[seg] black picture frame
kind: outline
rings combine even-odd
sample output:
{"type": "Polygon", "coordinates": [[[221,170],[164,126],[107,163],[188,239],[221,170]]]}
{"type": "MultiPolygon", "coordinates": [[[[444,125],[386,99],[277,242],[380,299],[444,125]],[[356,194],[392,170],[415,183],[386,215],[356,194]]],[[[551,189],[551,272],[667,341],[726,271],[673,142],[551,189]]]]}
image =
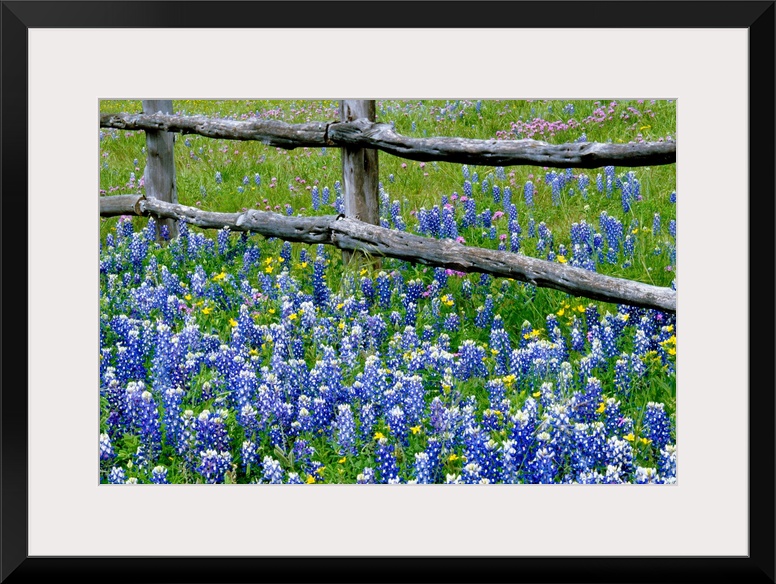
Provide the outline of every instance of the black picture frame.
{"type": "Polygon", "coordinates": [[[469,2],[412,2],[413,20],[407,21],[395,2],[376,1],[357,4],[352,2],[68,1],[2,1],[2,263],[6,286],[0,288],[3,310],[2,427],[2,507],[0,580],[4,582],[52,582],[73,578],[80,582],[415,582],[774,582],[774,260],[774,172],[774,113],[774,1],[769,1],[469,2]],[[39,27],[70,28],[245,27],[254,22],[299,27],[500,27],[505,22],[521,22],[520,27],[549,26],[556,28],[598,27],[713,28],[744,28],[749,30],[749,112],[757,112],[756,129],[750,117],[749,146],[749,283],[749,470],[749,555],[745,557],[282,557],[29,557],[27,550],[27,458],[28,416],[26,372],[28,329],[27,249],[18,243],[26,240],[28,225],[27,40],[28,29],[39,27]],[[239,23],[232,17],[239,11],[239,23]]]}

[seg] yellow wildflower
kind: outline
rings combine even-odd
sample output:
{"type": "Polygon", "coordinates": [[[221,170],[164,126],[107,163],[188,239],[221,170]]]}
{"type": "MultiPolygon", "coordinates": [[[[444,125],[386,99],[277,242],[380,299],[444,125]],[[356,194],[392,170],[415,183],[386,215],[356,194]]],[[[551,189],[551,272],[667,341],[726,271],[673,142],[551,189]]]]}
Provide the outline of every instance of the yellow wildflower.
{"type": "Polygon", "coordinates": [[[184,298],[186,301],[190,301],[192,300],[192,296],[190,294],[186,294],[184,297],[184,298]]]}
{"type": "Polygon", "coordinates": [[[378,431],[374,434],[374,438],[375,440],[379,440],[385,437],[383,433],[378,431]]]}
{"type": "Polygon", "coordinates": [[[291,320],[296,320],[297,318],[297,317],[296,313],[293,313],[289,315],[288,319],[291,320]]]}
{"type": "Polygon", "coordinates": [[[456,453],[452,453],[448,458],[448,461],[453,462],[459,459],[460,458],[456,453]]]}
{"type": "Polygon", "coordinates": [[[234,318],[230,318],[229,323],[232,326],[230,327],[235,327],[239,324],[238,323],[234,318]]]}
{"type": "Polygon", "coordinates": [[[202,313],[206,315],[211,313],[212,312],[212,308],[210,307],[206,307],[202,309],[202,313]]]}
{"type": "Polygon", "coordinates": [[[344,464],[345,463],[347,459],[346,457],[342,457],[342,458],[338,460],[339,465],[340,464],[344,464]]]}
{"type": "Polygon", "coordinates": [[[226,273],[222,271],[218,274],[214,276],[213,276],[212,280],[215,281],[220,281],[226,278],[226,273]]]}
{"type": "Polygon", "coordinates": [[[560,255],[560,254],[556,256],[558,261],[558,262],[563,264],[567,263],[567,260],[564,255],[560,255]]]}
{"type": "Polygon", "coordinates": [[[273,270],[272,266],[267,266],[264,270],[266,274],[271,274],[273,270]]]}
{"type": "Polygon", "coordinates": [[[647,445],[652,442],[651,441],[650,439],[643,437],[638,440],[644,445],[647,445]]]}
{"type": "Polygon", "coordinates": [[[322,466],[317,469],[316,468],[316,473],[321,476],[322,476],[325,468],[325,466],[322,466]]]}
{"type": "Polygon", "coordinates": [[[421,430],[421,426],[419,425],[417,426],[411,427],[410,429],[413,434],[414,435],[418,434],[421,430]]]}
{"type": "Polygon", "coordinates": [[[312,475],[308,475],[306,481],[307,484],[314,484],[316,481],[314,476],[312,475]]]}
{"type": "Polygon", "coordinates": [[[604,412],[605,410],[605,402],[601,402],[596,410],[596,413],[600,414],[604,412]]]}
{"type": "Polygon", "coordinates": [[[626,435],[625,434],[624,439],[630,442],[633,442],[636,438],[633,433],[630,433],[626,435]]]}

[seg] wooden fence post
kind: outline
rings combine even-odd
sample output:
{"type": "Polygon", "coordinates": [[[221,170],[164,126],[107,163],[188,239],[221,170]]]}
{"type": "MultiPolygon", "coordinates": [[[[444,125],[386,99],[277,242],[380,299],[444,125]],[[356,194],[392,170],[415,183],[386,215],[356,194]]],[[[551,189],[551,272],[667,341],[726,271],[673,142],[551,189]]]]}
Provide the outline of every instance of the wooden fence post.
{"type": "MultiPolygon", "coordinates": [[[[170,203],[178,203],[177,194],[174,159],[174,144],[175,134],[168,132],[146,130],[147,163],[144,174],[146,196],[170,203]]],[[[173,114],[172,100],[142,100],[142,109],[145,114],[164,113],[173,114]]],[[[171,239],[178,236],[177,222],[172,219],[157,219],[157,241],[163,241],[161,233],[162,226],[166,226],[171,239]]]]}
{"type": "MultiPolygon", "coordinates": [[[[342,165],[344,208],[346,216],[375,225],[379,225],[379,208],[378,185],[379,178],[378,153],[377,149],[341,147],[342,165]]],[[[361,118],[365,118],[372,122],[376,121],[376,100],[340,100],[340,120],[345,123],[361,118]]],[[[343,263],[347,264],[355,253],[343,250],[342,255],[343,263]]]]}

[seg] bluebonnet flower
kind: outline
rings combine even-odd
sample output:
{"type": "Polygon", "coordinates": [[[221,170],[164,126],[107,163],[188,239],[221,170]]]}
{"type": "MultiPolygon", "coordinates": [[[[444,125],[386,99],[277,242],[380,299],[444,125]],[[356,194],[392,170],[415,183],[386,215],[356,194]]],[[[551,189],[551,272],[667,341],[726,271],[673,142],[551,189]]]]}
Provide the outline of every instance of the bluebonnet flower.
{"type": "Polygon", "coordinates": [[[515,207],[512,203],[512,192],[510,186],[505,186],[503,193],[503,208],[508,211],[511,207],[515,207]]]}
{"type": "Polygon", "coordinates": [[[287,479],[285,484],[304,484],[300,477],[298,473],[294,472],[289,472],[287,476],[287,479]]]}
{"type": "Polygon", "coordinates": [[[674,482],[676,478],[676,446],[668,443],[664,448],[660,449],[658,460],[658,472],[665,482],[674,482]]]}
{"type": "Polygon", "coordinates": [[[108,460],[114,457],[115,455],[109,435],[106,433],[100,433],[99,437],[100,459],[103,460],[108,460]]]}
{"type": "Polygon", "coordinates": [[[478,484],[482,482],[484,477],[481,476],[482,467],[475,462],[469,462],[462,468],[461,481],[465,484],[478,484]]]}
{"type": "Polygon", "coordinates": [[[645,437],[649,439],[654,447],[659,450],[663,449],[671,441],[671,422],[669,417],[665,410],[664,403],[648,402],[646,406],[642,423],[645,437]]]}
{"type": "Polygon", "coordinates": [[[380,483],[391,483],[398,482],[398,468],[394,452],[394,447],[389,443],[385,437],[379,437],[377,442],[375,456],[380,483]]]}
{"type": "Polygon", "coordinates": [[[676,192],[674,191],[670,194],[669,199],[670,202],[675,204],[677,199],[676,198],[676,192]]]}
{"type": "Polygon", "coordinates": [[[605,461],[605,449],[606,439],[603,423],[599,422],[588,423],[577,423],[573,425],[570,463],[577,477],[593,471],[605,461]]]}
{"type": "Polygon", "coordinates": [[[319,190],[317,186],[313,186],[311,190],[312,202],[312,208],[317,211],[319,208],[321,203],[320,198],[320,194],[319,190]]]}
{"type": "Polygon", "coordinates": [[[606,193],[609,194],[612,192],[615,179],[615,166],[604,166],[605,185],[606,193]]]}
{"type": "Polygon", "coordinates": [[[615,361],[615,389],[621,394],[626,396],[630,394],[632,379],[630,361],[627,354],[623,354],[620,358],[615,361]]]}
{"type": "Polygon", "coordinates": [[[108,480],[110,484],[125,484],[126,480],[126,475],[124,469],[119,467],[113,467],[109,473],[108,480]]]}
{"type": "Polygon", "coordinates": [[[442,218],[439,236],[441,238],[457,239],[458,233],[457,225],[452,208],[448,206],[445,206],[442,211],[442,218]]]}
{"type": "Polygon", "coordinates": [[[492,295],[487,295],[485,301],[484,305],[477,308],[475,319],[475,325],[481,328],[488,328],[493,320],[493,313],[494,301],[492,295]]]}
{"type": "Polygon", "coordinates": [[[170,484],[167,478],[168,470],[166,467],[159,465],[152,468],[151,481],[154,484],[170,484]]]}
{"type": "Polygon", "coordinates": [[[200,451],[200,462],[196,469],[199,474],[204,478],[206,482],[212,484],[224,482],[226,474],[231,469],[231,455],[229,451],[217,451],[213,449],[200,451]]]}
{"type": "Polygon", "coordinates": [[[618,355],[617,340],[614,331],[611,326],[604,326],[601,332],[601,340],[604,357],[608,359],[618,355]]]}
{"type": "Polygon", "coordinates": [[[263,469],[263,480],[268,483],[273,484],[283,484],[284,472],[279,462],[271,457],[269,456],[265,456],[262,463],[263,469]]]}
{"type": "Polygon", "coordinates": [[[392,433],[396,436],[399,443],[405,446],[408,444],[408,425],[403,408],[399,405],[395,405],[387,412],[386,419],[387,424],[392,433]]]}
{"type": "Polygon", "coordinates": [[[489,229],[491,228],[491,222],[492,216],[491,211],[488,207],[481,212],[479,222],[484,228],[489,229]]]}
{"type": "Polygon", "coordinates": [[[550,182],[551,190],[551,194],[553,206],[559,206],[561,201],[560,197],[561,195],[561,187],[560,180],[558,176],[554,176],[550,182]]]}
{"type": "Polygon", "coordinates": [[[463,341],[459,348],[459,359],[458,357],[456,376],[460,379],[465,380],[471,377],[480,377],[487,375],[487,370],[483,362],[485,357],[485,350],[481,347],[477,345],[474,341],[468,339],[463,341]]]}
{"type": "Polygon", "coordinates": [[[662,482],[656,468],[638,466],[635,470],[633,478],[633,482],[636,484],[658,484],[662,482]]]}
{"type": "Polygon", "coordinates": [[[357,474],[357,484],[375,484],[375,473],[373,467],[365,467],[362,473],[357,474]]]}
{"type": "Polygon", "coordinates": [[[392,289],[390,279],[386,273],[381,271],[377,276],[376,281],[377,292],[380,306],[383,308],[389,308],[392,289]]]}
{"type": "Polygon", "coordinates": [[[126,388],[126,409],[129,419],[129,429],[139,434],[141,443],[149,453],[151,457],[155,459],[161,451],[161,425],[158,410],[152,394],[146,390],[143,382],[130,382],[126,388]]]}
{"type": "Polygon", "coordinates": [[[532,208],[534,205],[534,198],[533,200],[534,192],[534,184],[530,180],[525,183],[523,191],[524,191],[524,199],[527,207],[532,208]]]}
{"type": "Polygon", "coordinates": [[[414,471],[417,483],[420,484],[427,484],[434,483],[433,466],[432,460],[427,452],[424,451],[415,453],[415,460],[414,471]]]}
{"type": "Polygon", "coordinates": [[[653,236],[655,236],[659,234],[661,229],[661,216],[659,213],[655,213],[653,217],[653,223],[652,232],[653,236]]]}
{"type": "Polygon", "coordinates": [[[458,331],[460,327],[460,319],[457,313],[451,313],[444,318],[443,325],[444,330],[454,332],[458,331]]]}
{"type": "Polygon", "coordinates": [[[325,280],[325,260],[317,257],[314,263],[313,278],[313,295],[315,304],[320,307],[325,307],[328,303],[330,296],[330,291],[325,280]]]}
{"type": "MultiPolygon", "coordinates": [[[[494,370],[495,375],[507,375],[509,371],[509,360],[512,350],[508,333],[502,328],[493,327],[490,336],[490,345],[496,364],[494,370]]],[[[496,319],[493,320],[495,324],[496,319]]]]}
{"type": "Polygon", "coordinates": [[[530,460],[528,466],[531,478],[530,482],[540,484],[549,484],[554,483],[558,470],[556,459],[555,461],[556,454],[552,447],[546,446],[542,444],[548,441],[549,437],[542,438],[543,433],[538,436],[541,445],[537,451],[533,459],[530,460]]]}
{"type": "MultiPolygon", "coordinates": [[[[469,194],[463,203],[464,209],[464,215],[462,219],[461,225],[463,228],[475,226],[477,222],[476,202],[469,194]]],[[[464,192],[466,193],[466,188],[464,188],[464,192]]],[[[470,185],[468,190],[471,190],[470,185]]]]}
{"type": "Polygon", "coordinates": [[[222,175],[220,171],[216,171],[215,176],[215,180],[216,184],[221,184],[223,181],[222,175]]]}
{"type": "Polygon", "coordinates": [[[341,404],[337,406],[337,415],[334,424],[336,431],[336,438],[339,451],[341,456],[356,454],[356,447],[355,422],[352,410],[350,404],[341,404]]]}
{"type": "Polygon", "coordinates": [[[256,443],[246,439],[242,444],[241,449],[241,453],[242,465],[245,470],[249,466],[256,466],[258,463],[258,447],[256,443]]]}
{"type": "Polygon", "coordinates": [[[536,237],[536,227],[535,220],[531,217],[528,222],[528,229],[529,237],[533,238],[536,237]]]}
{"type": "Polygon", "coordinates": [[[200,451],[209,450],[226,451],[230,450],[230,441],[225,422],[225,412],[218,412],[212,415],[209,410],[205,409],[199,414],[194,423],[197,440],[197,449],[200,451]]]}
{"type": "Polygon", "coordinates": [[[607,464],[620,469],[622,473],[627,473],[631,472],[633,465],[633,448],[629,441],[614,436],[610,436],[607,440],[604,450],[605,457],[607,464]]]}

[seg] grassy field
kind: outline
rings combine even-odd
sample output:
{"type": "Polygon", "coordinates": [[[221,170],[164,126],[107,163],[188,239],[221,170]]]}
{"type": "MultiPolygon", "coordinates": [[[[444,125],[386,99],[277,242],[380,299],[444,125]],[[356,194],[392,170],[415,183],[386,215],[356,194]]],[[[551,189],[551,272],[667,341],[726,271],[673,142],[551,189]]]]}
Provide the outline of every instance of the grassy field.
{"type": "MultiPolygon", "coordinates": [[[[181,239],[161,245],[151,238],[147,218],[101,219],[101,481],[106,482],[300,482],[304,483],[389,482],[675,482],[675,318],[659,312],[597,302],[512,281],[456,273],[384,259],[381,271],[342,265],[340,250],[184,227],[181,239]]],[[[381,154],[379,158],[382,225],[434,237],[459,238],[468,245],[502,249],[660,286],[675,285],[675,167],[573,169],[470,167],[445,163],[419,163],[381,154]]],[[[489,100],[377,101],[377,118],[405,135],[540,140],[552,143],[676,140],[676,109],[672,101],[600,101],[489,100]]],[[[217,212],[252,208],[302,216],[337,212],[341,161],[338,149],[275,149],[256,143],[177,135],[175,152],[179,203],[217,212]]],[[[179,101],[173,102],[176,113],[240,119],[273,119],[292,122],[337,120],[337,101],[179,101]]],[[[100,194],[143,193],[144,133],[100,129],[100,194]]],[[[139,101],[102,101],[101,112],[141,112],[139,101]]]]}

